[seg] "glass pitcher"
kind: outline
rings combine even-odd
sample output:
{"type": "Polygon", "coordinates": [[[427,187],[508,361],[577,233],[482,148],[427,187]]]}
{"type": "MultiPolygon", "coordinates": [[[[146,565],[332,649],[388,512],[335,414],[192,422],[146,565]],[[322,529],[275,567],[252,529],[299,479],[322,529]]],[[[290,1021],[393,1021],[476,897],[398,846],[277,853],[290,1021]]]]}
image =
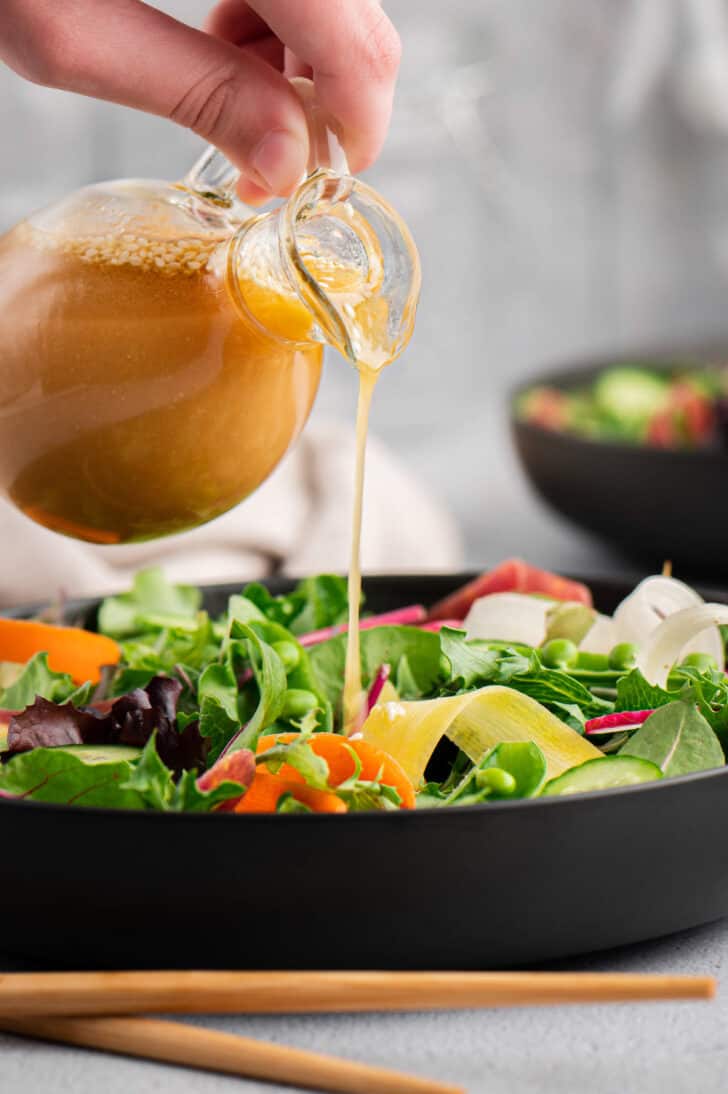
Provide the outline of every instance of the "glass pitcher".
{"type": "MultiPolygon", "coordinates": [[[[319,383],[324,342],[335,347],[360,367],[377,369],[397,356],[411,335],[419,287],[419,267],[415,246],[403,221],[373,189],[331,166],[316,167],[287,202],[267,214],[256,214],[233,198],[237,173],[220,154],[210,149],[181,183],[126,179],[85,187],[14,228],[0,240],[0,490],[30,518],[55,531],[96,543],[133,542],[189,529],[217,517],[244,499],[268,477],[300,432],[310,412],[319,383]]],[[[318,129],[316,157],[322,159],[318,129]]]]}

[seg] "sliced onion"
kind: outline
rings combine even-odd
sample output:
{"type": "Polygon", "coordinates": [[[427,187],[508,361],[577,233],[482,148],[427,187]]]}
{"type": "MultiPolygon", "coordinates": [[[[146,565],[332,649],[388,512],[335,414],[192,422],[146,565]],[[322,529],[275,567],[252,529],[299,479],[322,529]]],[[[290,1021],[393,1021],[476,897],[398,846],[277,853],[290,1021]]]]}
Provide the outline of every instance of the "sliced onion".
{"type": "Polygon", "coordinates": [[[696,639],[700,639],[699,651],[711,654],[719,665],[723,663],[722,641],[717,626],[728,624],[728,605],[702,603],[672,613],[654,629],[640,651],[638,664],[648,682],[662,687],[666,685],[670,671],[686,652],[696,648],[696,639]],[[713,635],[717,640],[717,648],[713,643],[713,635]]]}
{"type": "Polygon", "coordinates": [[[553,600],[516,593],[506,592],[492,594],[478,599],[472,605],[464,622],[468,639],[481,639],[523,643],[535,647],[539,647],[545,638],[548,612],[555,605],[553,600]]]}
{"type": "MultiPolygon", "coordinates": [[[[704,604],[702,598],[689,586],[673,578],[659,575],[645,578],[618,607],[614,614],[614,621],[616,630],[615,643],[630,642],[644,650],[653,632],[669,617],[679,611],[704,604]]],[[[689,643],[680,653],[699,652],[712,654],[720,665],[723,659],[722,646],[719,632],[713,627],[702,633],[693,634],[689,643]]]]}
{"type": "Polygon", "coordinates": [[[579,649],[585,652],[593,653],[608,654],[616,644],[616,628],[612,618],[602,614],[598,614],[593,625],[579,645],[579,649]]]}

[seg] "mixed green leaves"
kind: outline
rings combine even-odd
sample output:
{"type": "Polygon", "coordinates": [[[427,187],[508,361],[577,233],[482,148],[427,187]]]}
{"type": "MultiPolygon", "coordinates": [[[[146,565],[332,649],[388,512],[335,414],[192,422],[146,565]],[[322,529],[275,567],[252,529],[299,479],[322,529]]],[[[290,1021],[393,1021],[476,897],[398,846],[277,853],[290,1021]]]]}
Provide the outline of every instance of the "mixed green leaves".
{"type": "MultiPolygon", "coordinates": [[[[218,616],[204,611],[198,589],[169,583],[158,568],[138,573],[130,592],[104,600],[98,614],[99,629],[121,643],[122,658],[117,670],[98,687],[76,686],[69,676],[51,671],[45,653],[38,653],[22,668],[8,665],[0,695],[0,707],[14,714],[1,741],[0,796],[165,811],[209,811],[243,795],[256,769],[256,748],[262,735],[274,735],[278,743],[257,759],[271,774],[289,766],[312,790],[337,793],[349,810],[398,808],[400,794],[379,777],[362,778],[362,764],[351,746],[352,776],[332,789],[327,763],[311,746],[313,733],[341,731],[347,613],[346,582],[333,574],[304,579],[289,594],[274,596],[259,582],[245,586],[218,616]],[[215,782],[228,757],[240,760],[241,781],[215,782]]],[[[579,734],[586,720],[616,711],[654,710],[640,728],[600,739],[603,750],[655,763],[665,777],[722,766],[728,743],[728,679],[722,672],[686,665],[672,671],[666,688],[653,687],[636,668],[615,666],[605,655],[576,655],[576,645],[594,617],[590,609],[565,603],[548,615],[548,641],[572,647],[574,658],[565,663],[544,650],[501,641],[470,640],[464,631],[445,627],[438,632],[412,625],[380,625],[361,631],[361,668],[366,689],[386,665],[395,697],[403,701],[441,698],[495,686],[512,688],[541,704],[579,734]]],[[[444,773],[432,762],[417,803],[422,807],[456,806],[537,796],[543,792],[547,763],[535,742],[501,742],[476,763],[451,747],[444,773]]],[[[278,812],[306,812],[310,807],[290,792],[278,800],[278,812]]]]}
{"type": "Polygon", "coordinates": [[[448,791],[434,784],[430,785],[418,801],[418,807],[459,806],[478,804],[490,800],[522,799],[537,796],[545,783],[547,771],[546,760],[540,748],[534,742],[503,742],[492,749],[476,764],[470,764],[452,789],[448,791]]]}
{"type": "Polygon", "coordinates": [[[69,675],[52,671],[48,665],[48,655],[44,652],[37,652],[19,672],[13,682],[0,691],[0,708],[7,710],[22,711],[39,697],[58,703],[71,702],[81,705],[87,702],[94,688],[91,684],[76,685],[69,675]]]}
{"type": "Polygon", "coordinates": [[[293,634],[298,636],[340,624],[346,621],[348,610],[347,583],[342,577],[335,575],[322,575],[303,579],[290,594],[272,596],[263,584],[257,583],[248,584],[243,591],[245,598],[254,603],[266,619],[287,628],[293,634]]]}

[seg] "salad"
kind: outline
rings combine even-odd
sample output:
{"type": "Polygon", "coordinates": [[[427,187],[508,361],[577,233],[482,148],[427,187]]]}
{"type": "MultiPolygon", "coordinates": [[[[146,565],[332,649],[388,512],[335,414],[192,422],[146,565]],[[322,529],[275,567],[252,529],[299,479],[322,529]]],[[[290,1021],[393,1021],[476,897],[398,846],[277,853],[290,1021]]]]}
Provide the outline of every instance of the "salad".
{"type": "Polygon", "coordinates": [[[702,448],[724,441],[728,422],[728,368],[719,366],[696,368],[676,365],[671,369],[659,370],[623,365],[606,369],[588,384],[563,389],[546,385],[534,386],[520,395],[515,406],[518,419],[555,431],[603,441],[639,444],[662,448],[702,448]]]}
{"type": "Polygon", "coordinates": [[[366,701],[362,723],[347,737],[341,726],[347,611],[346,582],[333,574],[306,578],[286,595],[273,595],[260,583],[247,584],[215,618],[202,609],[199,589],[169,583],[157,568],[140,572],[129,591],[101,602],[96,632],[37,620],[0,619],[0,799],[137,810],[252,813],[339,813],[369,810],[461,808],[489,802],[566,795],[649,782],[724,766],[728,741],[728,692],[722,627],[728,626],[728,606],[704,603],[694,589],[666,575],[644,579],[609,617],[594,610],[587,586],[510,559],[433,606],[407,605],[389,613],[362,617],[360,638],[366,701]]]}

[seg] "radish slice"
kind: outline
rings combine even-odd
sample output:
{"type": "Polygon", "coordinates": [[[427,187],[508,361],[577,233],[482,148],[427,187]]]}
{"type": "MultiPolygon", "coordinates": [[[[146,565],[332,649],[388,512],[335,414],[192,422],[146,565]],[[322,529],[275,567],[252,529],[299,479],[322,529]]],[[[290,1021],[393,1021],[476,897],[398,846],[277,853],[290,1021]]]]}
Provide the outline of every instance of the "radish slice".
{"type": "Polygon", "coordinates": [[[696,606],[678,610],[662,621],[649,637],[638,658],[638,665],[649,683],[665,687],[670,671],[688,649],[695,649],[695,639],[700,637],[700,651],[712,654],[720,664],[723,660],[722,642],[716,626],[728,624],[728,605],[700,603],[696,606]],[[708,644],[704,636],[706,632],[716,634],[719,645],[718,649],[708,644]]]}
{"type": "Polygon", "coordinates": [[[619,730],[625,730],[637,728],[645,722],[654,712],[653,710],[642,710],[640,711],[630,711],[618,712],[598,717],[585,722],[585,733],[589,736],[608,734],[610,735],[619,730]]]}
{"type": "Polygon", "coordinates": [[[516,593],[495,593],[479,599],[474,602],[467,615],[464,624],[469,639],[499,640],[522,643],[538,648],[544,640],[547,626],[547,614],[555,604],[553,600],[516,593]]]}
{"type": "MultiPolygon", "coordinates": [[[[422,623],[426,618],[426,609],[421,605],[411,605],[391,611],[362,619],[359,627],[360,631],[388,625],[416,625],[422,623]]],[[[302,646],[307,647],[314,645],[347,632],[348,624],[343,623],[338,625],[325,628],[299,636],[297,640],[302,646]]]]}
{"type": "MultiPolygon", "coordinates": [[[[677,612],[704,604],[702,598],[689,586],[673,578],[662,576],[655,576],[644,579],[618,607],[614,614],[614,622],[616,630],[616,642],[629,642],[645,650],[654,631],[669,617],[677,612]]],[[[711,654],[719,664],[723,664],[723,649],[720,635],[716,627],[710,627],[701,632],[691,634],[690,638],[676,654],[676,661],[681,653],[699,652],[711,654]]]]}
{"type": "Polygon", "coordinates": [[[391,673],[391,665],[387,663],[383,663],[379,668],[370,687],[367,699],[367,715],[379,700],[385,685],[391,673]]]}

